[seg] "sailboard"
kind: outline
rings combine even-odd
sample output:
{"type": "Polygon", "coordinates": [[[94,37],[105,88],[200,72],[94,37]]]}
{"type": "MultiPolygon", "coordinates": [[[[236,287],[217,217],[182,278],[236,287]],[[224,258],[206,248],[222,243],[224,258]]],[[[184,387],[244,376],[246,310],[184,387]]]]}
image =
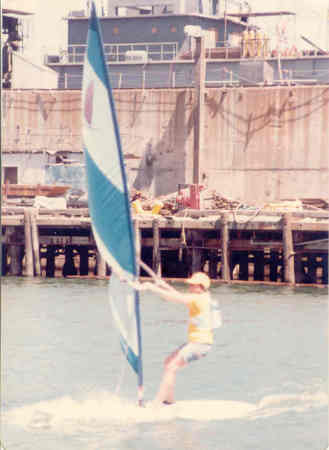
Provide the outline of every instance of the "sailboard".
{"type": "Polygon", "coordinates": [[[84,65],[82,89],[82,123],[88,194],[88,200],[93,232],[98,249],[112,270],[109,286],[109,295],[114,321],[118,330],[120,344],[131,366],[137,375],[138,383],[138,396],[139,404],[143,404],[143,376],[141,334],[139,300],[139,293],[132,287],[132,283],[138,278],[138,264],[136,258],[134,229],[132,222],[126,175],[114,100],[107,66],[104,54],[101,30],[94,2],[92,2],[87,39],[87,48],[84,65]]]}

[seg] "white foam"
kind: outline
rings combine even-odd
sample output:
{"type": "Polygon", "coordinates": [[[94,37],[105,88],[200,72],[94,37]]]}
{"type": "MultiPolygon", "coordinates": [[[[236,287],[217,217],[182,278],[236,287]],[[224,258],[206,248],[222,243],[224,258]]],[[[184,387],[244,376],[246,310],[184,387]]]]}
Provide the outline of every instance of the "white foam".
{"type": "Polygon", "coordinates": [[[303,413],[310,409],[325,407],[328,405],[328,394],[322,391],[315,392],[305,392],[298,394],[282,394],[266,396],[262,398],[258,404],[254,414],[253,414],[252,418],[268,417],[274,416],[288,412],[292,412],[303,413]]]}
{"type": "Polygon", "coordinates": [[[81,399],[74,399],[68,396],[14,408],[3,414],[3,421],[9,423],[14,424],[26,429],[50,429],[64,432],[73,429],[76,423],[85,428],[94,427],[101,427],[110,423],[129,423],[150,422],[162,420],[167,420],[172,418],[172,414],[163,408],[157,412],[149,408],[140,408],[137,404],[106,392],[94,392],[81,399]]]}
{"type": "Polygon", "coordinates": [[[176,417],[201,421],[220,420],[247,418],[256,409],[256,405],[251,403],[235,401],[213,400],[196,400],[194,401],[183,401],[179,402],[174,406],[176,417]]]}
{"type": "Polygon", "coordinates": [[[175,405],[156,408],[151,407],[141,408],[135,402],[129,401],[107,392],[93,392],[80,399],[75,399],[68,396],[14,408],[2,414],[3,423],[14,424],[28,430],[48,430],[59,431],[63,433],[72,433],[78,429],[86,431],[108,429],[108,425],[111,424],[112,433],[116,430],[119,438],[123,431],[122,425],[131,425],[140,423],[170,421],[176,419],[188,419],[198,421],[203,421],[237,419],[254,419],[274,416],[291,411],[301,413],[313,408],[328,406],[328,395],[321,391],[313,393],[292,394],[282,395],[272,395],[263,397],[258,404],[244,402],[224,400],[201,400],[179,401],[175,405]]]}

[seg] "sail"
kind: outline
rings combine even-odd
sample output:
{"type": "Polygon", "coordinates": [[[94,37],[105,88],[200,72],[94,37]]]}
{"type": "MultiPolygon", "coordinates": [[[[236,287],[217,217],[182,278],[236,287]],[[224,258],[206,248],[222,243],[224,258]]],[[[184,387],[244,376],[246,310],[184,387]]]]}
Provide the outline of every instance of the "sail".
{"type": "Polygon", "coordinates": [[[86,167],[88,190],[88,200],[93,232],[99,250],[112,270],[111,280],[109,284],[110,298],[114,320],[118,328],[121,346],[130,364],[138,375],[139,399],[142,395],[142,369],[139,303],[139,294],[127,282],[135,280],[138,276],[134,238],[134,230],[132,224],[126,176],[114,103],[107,67],[105,60],[100,25],[97,17],[94,3],[92,3],[87,42],[87,52],[84,65],[82,97],[82,113],[83,139],[86,167]]]}

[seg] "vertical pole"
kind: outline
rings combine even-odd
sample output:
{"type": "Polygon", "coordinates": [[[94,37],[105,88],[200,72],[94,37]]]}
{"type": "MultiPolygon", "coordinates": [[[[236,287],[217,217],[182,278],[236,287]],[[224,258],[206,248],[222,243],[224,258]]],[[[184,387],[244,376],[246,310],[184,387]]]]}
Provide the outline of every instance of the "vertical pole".
{"type": "Polygon", "coordinates": [[[161,277],[162,272],[161,261],[160,238],[159,221],[158,219],[154,219],[152,224],[153,230],[153,259],[152,257],[153,263],[153,270],[157,275],[161,277]]]}
{"type": "Polygon", "coordinates": [[[31,211],[31,217],[30,215],[31,221],[32,243],[34,262],[35,275],[37,276],[41,276],[40,254],[40,248],[38,230],[37,222],[36,217],[36,211],[31,211]]]}
{"type": "Polygon", "coordinates": [[[80,276],[87,276],[89,273],[89,251],[87,246],[80,246],[79,251],[79,260],[80,258],[79,265],[79,272],[80,276]]]}
{"type": "Polygon", "coordinates": [[[2,242],[1,245],[1,275],[5,276],[7,273],[8,268],[7,261],[8,249],[8,245],[2,242]]]}
{"type": "Polygon", "coordinates": [[[322,257],[322,269],[323,267],[322,281],[321,279],[322,284],[328,284],[328,254],[323,254],[322,257]]]}
{"type": "Polygon", "coordinates": [[[24,209],[24,222],[25,244],[25,263],[26,275],[29,276],[34,276],[33,259],[32,241],[31,226],[30,212],[28,209],[24,209]]]}
{"type": "MultiPolygon", "coordinates": [[[[143,376],[142,353],[142,342],[140,320],[139,292],[136,289],[135,294],[135,304],[136,320],[137,330],[138,352],[138,402],[139,406],[144,406],[144,395],[143,376]]],[[[135,235],[135,249],[136,255],[137,275],[137,279],[140,273],[141,247],[141,232],[139,224],[139,220],[135,218],[133,224],[135,235]]]]}
{"type": "Polygon", "coordinates": [[[96,256],[97,272],[97,276],[104,278],[105,278],[106,274],[106,262],[102,255],[98,250],[96,247],[96,256]]]}
{"type": "Polygon", "coordinates": [[[193,184],[200,184],[200,165],[204,143],[204,125],[205,121],[204,106],[205,84],[206,70],[204,37],[196,37],[195,68],[196,103],[195,125],[194,130],[194,141],[193,164],[193,184]]]}
{"type": "Polygon", "coordinates": [[[68,244],[65,248],[65,262],[62,269],[62,273],[64,277],[73,275],[73,276],[77,275],[77,269],[75,268],[74,259],[73,247],[69,245],[68,244]]]}
{"type": "Polygon", "coordinates": [[[198,272],[201,271],[202,252],[202,250],[198,248],[193,247],[192,250],[192,273],[198,272]]]}
{"type": "Polygon", "coordinates": [[[192,252],[192,265],[191,269],[192,273],[196,272],[201,271],[202,267],[201,268],[202,262],[202,256],[203,252],[202,248],[200,248],[202,245],[202,237],[200,232],[193,229],[190,233],[191,238],[192,252]]]}
{"type": "Polygon", "coordinates": [[[140,265],[139,261],[141,260],[141,233],[139,223],[139,221],[136,217],[133,221],[134,230],[135,234],[135,245],[136,257],[137,273],[138,277],[140,274],[140,265]]]}
{"type": "Polygon", "coordinates": [[[221,217],[222,221],[221,226],[221,247],[222,253],[221,257],[222,279],[225,281],[230,281],[230,275],[229,252],[229,238],[228,219],[228,215],[227,213],[223,213],[221,217]]]}
{"type": "Polygon", "coordinates": [[[22,272],[21,249],[19,245],[14,244],[10,244],[9,247],[8,251],[10,259],[9,274],[10,275],[15,276],[19,276],[23,273],[22,272]]]}
{"type": "Polygon", "coordinates": [[[249,252],[247,251],[243,251],[239,253],[239,272],[238,279],[248,281],[249,277],[249,252]]]}
{"type": "Polygon", "coordinates": [[[305,279],[302,257],[303,255],[300,253],[295,255],[295,282],[298,283],[304,283],[305,279]]]}
{"type": "Polygon", "coordinates": [[[264,251],[255,251],[254,254],[254,280],[259,281],[264,281],[264,251]]]}
{"type": "Polygon", "coordinates": [[[46,266],[46,277],[54,277],[55,275],[55,250],[54,246],[50,245],[47,246],[46,266]]]}
{"type": "Polygon", "coordinates": [[[284,269],[284,281],[294,285],[295,283],[294,257],[293,240],[291,225],[291,214],[288,213],[284,214],[282,219],[283,229],[283,247],[284,269]]]}
{"type": "Polygon", "coordinates": [[[270,281],[276,282],[278,277],[278,252],[273,250],[271,250],[270,255],[270,272],[269,277],[270,281]]]}
{"type": "Polygon", "coordinates": [[[218,263],[217,250],[211,250],[209,256],[209,275],[211,279],[216,279],[217,277],[217,269],[218,263]]]}
{"type": "Polygon", "coordinates": [[[309,278],[311,281],[311,283],[316,284],[317,278],[317,266],[316,255],[309,253],[308,256],[308,274],[309,278]]]}

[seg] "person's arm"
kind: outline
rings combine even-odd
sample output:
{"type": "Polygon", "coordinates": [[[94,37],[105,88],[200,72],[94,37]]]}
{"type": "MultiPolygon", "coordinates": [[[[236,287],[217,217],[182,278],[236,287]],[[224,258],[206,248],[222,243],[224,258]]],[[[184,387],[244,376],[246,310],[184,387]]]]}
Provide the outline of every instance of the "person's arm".
{"type": "Polygon", "coordinates": [[[147,282],[146,282],[141,285],[141,290],[149,290],[160,295],[160,296],[166,300],[185,304],[188,304],[190,300],[190,296],[191,295],[182,293],[174,289],[167,290],[164,288],[157,285],[153,283],[147,282]]]}

